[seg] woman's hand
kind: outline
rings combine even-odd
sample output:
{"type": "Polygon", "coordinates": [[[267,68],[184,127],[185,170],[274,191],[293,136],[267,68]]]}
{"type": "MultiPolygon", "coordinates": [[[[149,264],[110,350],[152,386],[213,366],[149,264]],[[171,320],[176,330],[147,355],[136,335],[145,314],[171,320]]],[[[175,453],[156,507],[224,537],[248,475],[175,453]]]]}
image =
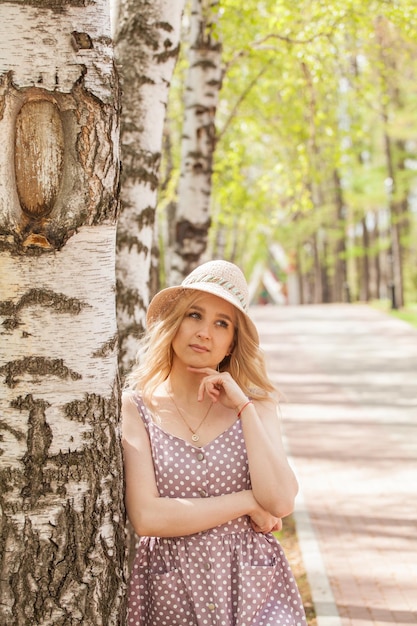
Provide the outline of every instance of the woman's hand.
{"type": "Polygon", "coordinates": [[[273,518],[277,521],[275,523],[272,527],[270,526],[265,526],[262,530],[251,518],[250,521],[253,530],[258,533],[266,534],[270,532],[279,532],[282,528],[282,520],[279,518],[273,518]]]}
{"type": "Polygon", "coordinates": [[[235,410],[247,400],[247,397],[237,383],[232,377],[229,372],[219,372],[210,368],[202,368],[188,367],[188,370],[194,372],[203,376],[200,385],[198,393],[198,400],[201,402],[206,394],[214,404],[219,401],[227,408],[235,410]]]}
{"type": "Polygon", "coordinates": [[[264,534],[275,531],[280,531],[282,528],[282,520],[272,515],[267,511],[259,507],[259,510],[250,514],[250,522],[252,527],[255,532],[264,534]]]}
{"type": "Polygon", "coordinates": [[[255,532],[264,534],[275,531],[280,531],[282,527],[282,520],[272,514],[261,506],[259,504],[255,498],[253,492],[249,492],[252,503],[252,506],[249,511],[248,514],[252,528],[255,532]]]}

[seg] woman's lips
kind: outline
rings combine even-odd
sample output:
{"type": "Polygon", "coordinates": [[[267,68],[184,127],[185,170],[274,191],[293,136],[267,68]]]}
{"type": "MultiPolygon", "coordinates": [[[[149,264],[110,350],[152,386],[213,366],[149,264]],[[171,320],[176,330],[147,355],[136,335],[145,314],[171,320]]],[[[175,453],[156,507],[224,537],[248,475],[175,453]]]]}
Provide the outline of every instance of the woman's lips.
{"type": "Polygon", "coordinates": [[[193,350],[197,352],[202,353],[208,352],[208,350],[206,347],[196,344],[191,344],[190,347],[193,350]]]}

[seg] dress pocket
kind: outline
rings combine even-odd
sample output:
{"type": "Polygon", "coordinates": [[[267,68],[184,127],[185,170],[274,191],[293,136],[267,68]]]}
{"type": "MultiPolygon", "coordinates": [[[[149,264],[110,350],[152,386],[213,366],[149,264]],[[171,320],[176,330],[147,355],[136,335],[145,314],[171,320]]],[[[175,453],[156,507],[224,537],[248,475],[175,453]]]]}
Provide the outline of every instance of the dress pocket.
{"type": "Polygon", "coordinates": [[[148,606],[149,606],[148,623],[154,626],[162,626],[168,624],[171,626],[182,626],[186,624],[190,626],[198,626],[192,604],[182,577],[178,570],[173,570],[167,573],[151,575],[148,588],[150,596],[148,606]]]}
{"type": "Polygon", "coordinates": [[[274,580],[275,565],[249,565],[241,564],[240,573],[236,591],[237,595],[236,626],[246,626],[252,623],[256,615],[260,610],[268,597],[274,580]]]}

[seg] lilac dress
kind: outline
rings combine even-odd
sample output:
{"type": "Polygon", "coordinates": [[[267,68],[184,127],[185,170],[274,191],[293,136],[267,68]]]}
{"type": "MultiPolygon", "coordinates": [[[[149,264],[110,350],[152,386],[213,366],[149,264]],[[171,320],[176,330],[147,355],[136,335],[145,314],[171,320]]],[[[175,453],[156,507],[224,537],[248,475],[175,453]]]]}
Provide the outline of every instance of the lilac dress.
{"type": "MultiPolygon", "coordinates": [[[[243,516],[209,530],[184,537],[164,538],[140,537],[130,579],[127,626],[306,626],[306,620],[300,596],[293,576],[281,546],[273,535],[257,533],[252,530],[247,516],[243,516]]],[[[231,493],[250,488],[250,480],[244,439],[240,419],[213,441],[202,447],[198,447],[164,431],[155,423],[141,399],[136,396],[135,401],[148,433],[152,449],[157,486],[161,497],[180,498],[202,498],[231,493]]]]}

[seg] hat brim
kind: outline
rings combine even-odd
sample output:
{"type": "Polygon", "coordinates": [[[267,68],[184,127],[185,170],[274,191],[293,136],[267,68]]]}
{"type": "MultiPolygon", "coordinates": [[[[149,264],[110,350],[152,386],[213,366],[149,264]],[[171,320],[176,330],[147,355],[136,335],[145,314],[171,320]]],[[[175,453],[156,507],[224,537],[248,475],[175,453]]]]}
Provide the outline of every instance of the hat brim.
{"type": "Polygon", "coordinates": [[[247,323],[248,329],[254,342],[259,346],[259,335],[255,325],[243,308],[237,305],[236,300],[230,293],[230,295],[219,285],[211,283],[195,283],[191,285],[184,285],[165,288],[159,292],[152,298],[147,311],[147,323],[148,325],[154,322],[172,307],[184,291],[197,291],[214,295],[231,304],[244,316],[247,323]]]}

